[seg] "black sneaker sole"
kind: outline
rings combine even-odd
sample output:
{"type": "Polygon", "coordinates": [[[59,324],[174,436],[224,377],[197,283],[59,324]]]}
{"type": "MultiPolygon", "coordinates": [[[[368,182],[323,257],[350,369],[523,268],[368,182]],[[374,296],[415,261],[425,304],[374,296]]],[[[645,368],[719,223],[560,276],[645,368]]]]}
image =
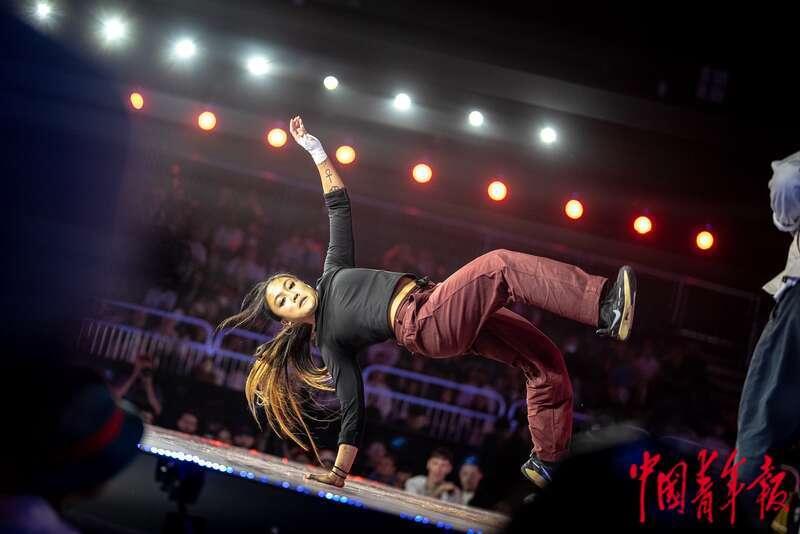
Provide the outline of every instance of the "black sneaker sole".
{"type": "Polygon", "coordinates": [[[543,489],[547,486],[548,482],[536,472],[532,470],[523,468],[523,473],[528,480],[535,484],[539,488],[543,489]]]}
{"type": "Polygon", "coordinates": [[[637,284],[636,276],[631,267],[627,266],[622,266],[620,274],[622,278],[623,292],[623,306],[621,318],[615,332],[612,330],[612,336],[621,341],[625,341],[630,335],[633,323],[635,306],[636,300],[637,284]]]}
{"type": "Polygon", "coordinates": [[[521,465],[521,472],[525,478],[540,488],[543,489],[548,485],[549,481],[536,471],[532,469],[526,468],[526,464],[521,465]]]}

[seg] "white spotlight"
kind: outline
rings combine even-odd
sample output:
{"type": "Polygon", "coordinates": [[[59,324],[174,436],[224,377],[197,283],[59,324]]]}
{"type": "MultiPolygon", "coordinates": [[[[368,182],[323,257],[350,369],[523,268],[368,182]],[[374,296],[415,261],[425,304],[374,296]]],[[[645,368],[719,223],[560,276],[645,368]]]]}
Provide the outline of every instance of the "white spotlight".
{"type": "Polygon", "coordinates": [[[476,110],[469,113],[468,117],[469,123],[473,126],[477,127],[482,125],[484,121],[484,118],[481,112],[476,110]]]}
{"type": "Polygon", "coordinates": [[[106,42],[111,43],[119,41],[125,37],[127,30],[125,23],[118,17],[111,17],[106,19],[102,23],[102,27],[101,32],[106,42]]]}
{"type": "Polygon", "coordinates": [[[334,90],[338,87],[338,83],[339,83],[337,78],[333,76],[327,76],[323,81],[323,83],[326,89],[330,90],[334,90]]]}
{"type": "Polygon", "coordinates": [[[549,127],[545,127],[539,132],[539,136],[542,143],[547,144],[551,144],[557,141],[557,132],[553,128],[549,127]]]}
{"type": "Polygon", "coordinates": [[[44,2],[40,2],[36,4],[35,13],[39,19],[43,20],[47,19],[52,13],[52,8],[49,3],[44,2]]]}
{"type": "Polygon", "coordinates": [[[196,45],[194,41],[188,38],[183,38],[176,42],[173,49],[175,56],[181,59],[188,59],[192,57],[196,54],[196,45]]]}
{"type": "Polygon", "coordinates": [[[400,93],[395,96],[394,102],[394,108],[401,110],[408,110],[411,106],[411,99],[406,93],[400,93]]]}
{"type": "Polygon", "coordinates": [[[262,76],[268,72],[269,68],[269,62],[265,57],[261,56],[251,56],[247,61],[246,65],[247,69],[252,75],[257,76],[262,76]]]}

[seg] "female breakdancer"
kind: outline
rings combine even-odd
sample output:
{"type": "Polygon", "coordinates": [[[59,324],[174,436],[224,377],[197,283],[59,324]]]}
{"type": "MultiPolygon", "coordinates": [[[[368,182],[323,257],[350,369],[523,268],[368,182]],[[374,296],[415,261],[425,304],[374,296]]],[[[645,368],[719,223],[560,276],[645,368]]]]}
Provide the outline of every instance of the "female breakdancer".
{"type": "Polygon", "coordinates": [[[356,267],[349,195],[318,139],[306,131],[300,116],[290,120],[290,131],[297,143],[310,153],[319,171],[330,224],[330,238],[322,274],[313,288],[290,273],[278,273],[255,285],[244,299],[239,313],[223,321],[220,327],[246,325],[264,313],[284,326],[272,340],[258,347],[244,390],[253,416],[258,420],[257,406],[263,406],[270,427],[318,455],[317,447],[304,421],[299,397],[290,379],[290,369],[309,387],[335,392],[341,404],[342,420],[335,466],[324,475],[308,474],[307,478],[341,487],[348,475],[363,437],[365,405],[362,375],[355,356],[364,346],[392,339],[416,355],[443,358],[473,353],[520,368],[526,375],[528,421],[533,443],[532,454],[522,467],[522,474],[541,488],[551,480],[553,470],[568,452],[572,428],[572,390],[564,359],[554,343],[526,319],[504,307],[508,303],[523,302],[597,328],[597,334],[625,341],[631,332],[636,296],[636,278],[630,266],[620,268],[615,283],[562,262],[504,249],[490,251],[463,266],[442,282],[434,283],[415,274],[356,267]],[[310,342],[319,348],[325,367],[316,367],[310,353],[310,342]],[[309,438],[308,446],[299,436],[301,431],[309,438]]]}

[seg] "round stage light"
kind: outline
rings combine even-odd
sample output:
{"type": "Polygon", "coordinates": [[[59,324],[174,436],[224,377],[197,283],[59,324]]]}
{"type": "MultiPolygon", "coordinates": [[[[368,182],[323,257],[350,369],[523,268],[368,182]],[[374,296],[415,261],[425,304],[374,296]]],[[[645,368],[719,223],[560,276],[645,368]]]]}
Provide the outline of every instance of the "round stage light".
{"type": "Polygon", "coordinates": [[[335,90],[338,86],[339,83],[337,78],[333,76],[328,76],[324,78],[323,83],[324,87],[329,90],[335,90]]]}
{"type": "Polygon", "coordinates": [[[265,57],[261,56],[252,56],[247,60],[246,65],[247,70],[253,75],[259,77],[264,75],[268,72],[269,68],[269,62],[265,57]]]}
{"type": "Polygon", "coordinates": [[[130,102],[133,108],[137,110],[141,110],[144,105],[144,99],[141,94],[137,92],[130,93],[130,102]]]}
{"type": "Polygon", "coordinates": [[[406,93],[400,93],[395,96],[394,103],[394,108],[404,111],[410,109],[411,105],[411,98],[406,93]]]}
{"type": "Polygon", "coordinates": [[[711,232],[707,231],[702,231],[697,234],[696,239],[696,243],[697,247],[701,250],[708,250],[712,248],[714,244],[715,240],[714,236],[711,232]]]}
{"type": "Polygon", "coordinates": [[[476,110],[469,112],[468,119],[469,122],[472,126],[477,127],[481,126],[484,122],[484,117],[482,113],[476,110]]]}
{"type": "Polygon", "coordinates": [[[44,20],[48,18],[52,13],[52,8],[50,4],[46,2],[37,2],[35,9],[35,14],[39,19],[44,20]]]}
{"type": "Polygon", "coordinates": [[[217,121],[215,114],[209,111],[206,111],[201,113],[198,117],[198,124],[201,129],[205,131],[209,131],[214,129],[216,125],[217,121]]]}
{"type": "Polygon", "coordinates": [[[186,60],[191,58],[195,55],[197,51],[197,47],[195,42],[191,39],[187,38],[182,38],[175,43],[173,50],[174,54],[177,58],[186,60]]]}
{"type": "Polygon", "coordinates": [[[287,133],[283,129],[279,128],[274,128],[268,132],[267,137],[267,141],[270,146],[277,148],[283,147],[286,143],[288,138],[287,133]]]}
{"type": "Polygon", "coordinates": [[[579,201],[574,199],[567,202],[565,206],[565,212],[568,217],[573,220],[576,220],[582,217],[584,210],[583,204],[579,201]]]}
{"type": "Polygon", "coordinates": [[[412,173],[413,178],[416,182],[421,183],[425,183],[429,182],[432,178],[432,170],[430,166],[423,163],[421,163],[414,166],[412,173]]]}
{"type": "Polygon", "coordinates": [[[508,194],[508,189],[506,185],[501,181],[495,179],[488,187],[488,193],[489,197],[493,200],[498,201],[502,200],[506,198],[508,194]]]}
{"type": "Polygon", "coordinates": [[[556,142],[558,137],[557,133],[552,127],[546,127],[541,129],[539,133],[539,137],[542,143],[547,144],[552,144],[556,142]]]}
{"type": "Polygon", "coordinates": [[[648,233],[652,231],[653,226],[652,222],[650,218],[646,216],[640,216],[635,219],[633,226],[636,232],[643,235],[648,233]]]}
{"type": "Polygon", "coordinates": [[[350,164],[355,160],[356,156],[355,150],[349,146],[345,145],[340,147],[336,150],[336,157],[339,162],[343,164],[350,164]]]}
{"type": "Polygon", "coordinates": [[[110,17],[102,21],[101,26],[101,33],[106,43],[111,44],[121,41],[127,35],[127,25],[117,16],[110,17]]]}

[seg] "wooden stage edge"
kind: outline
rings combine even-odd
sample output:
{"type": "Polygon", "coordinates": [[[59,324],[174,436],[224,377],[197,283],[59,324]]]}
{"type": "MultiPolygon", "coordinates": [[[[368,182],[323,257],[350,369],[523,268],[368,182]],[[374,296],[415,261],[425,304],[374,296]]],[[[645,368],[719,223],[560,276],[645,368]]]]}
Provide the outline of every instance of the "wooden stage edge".
{"type": "Polygon", "coordinates": [[[429,524],[447,530],[471,531],[475,533],[496,533],[501,531],[510,520],[507,516],[494,512],[444,502],[427,497],[418,496],[359,477],[349,477],[344,488],[340,488],[304,479],[305,474],[310,471],[323,472],[321,468],[305,465],[255,451],[230,446],[220,442],[146,424],[145,433],[139,446],[143,452],[195,463],[203,467],[257,483],[263,483],[282,488],[288,492],[298,492],[357,508],[365,508],[401,517],[412,522],[429,524]]]}

